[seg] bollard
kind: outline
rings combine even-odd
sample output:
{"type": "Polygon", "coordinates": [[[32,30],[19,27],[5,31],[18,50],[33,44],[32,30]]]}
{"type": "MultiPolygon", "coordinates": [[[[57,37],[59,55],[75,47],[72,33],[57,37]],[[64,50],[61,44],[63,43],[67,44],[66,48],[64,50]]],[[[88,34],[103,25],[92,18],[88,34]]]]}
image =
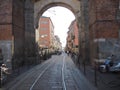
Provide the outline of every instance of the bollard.
{"type": "Polygon", "coordinates": [[[95,61],[94,72],[94,76],[95,86],[97,86],[97,72],[96,63],[95,61]]]}
{"type": "Polygon", "coordinates": [[[84,75],[86,75],[86,64],[84,60],[83,64],[84,68],[84,75]]]}
{"type": "Polygon", "coordinates": [[[0,68],[0,89],[2,87],[2,83],[1,78],[2,80],[1,75],[1,66],[0,68]]]}

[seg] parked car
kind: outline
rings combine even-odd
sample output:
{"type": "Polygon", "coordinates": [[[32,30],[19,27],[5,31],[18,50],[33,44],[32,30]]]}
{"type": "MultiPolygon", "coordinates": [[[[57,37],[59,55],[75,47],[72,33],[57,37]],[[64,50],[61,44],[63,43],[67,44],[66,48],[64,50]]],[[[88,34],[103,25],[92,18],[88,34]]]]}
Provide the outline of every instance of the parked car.
{"type": "Polygon", "coordinates": [[[106,67],[106,65],[100,65],[99,67],[99,71],[102,72],[107,72],[106,67]]]}
{"type": "Polygon", "coordinates": [[[115,65],[114,65],[111,67],[109,69],[110,72],[120,72],[120,62],[118,63],[115,65]]]}
{"type": "Polygon", "coordinates": [[[99,66],[99,71],[102,72],[108,72],[110,67],[113,66],[113,62],[109,56],[105,61],[104,63],[99,66]]]}

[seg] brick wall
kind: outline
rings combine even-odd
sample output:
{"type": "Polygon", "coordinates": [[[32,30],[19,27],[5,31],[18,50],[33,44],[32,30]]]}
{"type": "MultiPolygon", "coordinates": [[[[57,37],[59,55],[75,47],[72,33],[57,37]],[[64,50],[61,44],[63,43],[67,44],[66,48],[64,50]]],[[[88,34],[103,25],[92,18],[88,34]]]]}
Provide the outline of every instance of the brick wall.
{"type": "Polygon", "coordinates": [[[89,0],[89,23],[91,27],[95,22],[97,18],[96,17],[96,4],[95,0],[89,0]]]}
{"type": "Polygon", "coordinates": [[[11,40],[12,32],[12,0],[0,0],[0,40],[11,40]]]}
{"type": "MultiPolygon", "coordinates": [[[[100,55],[104,56],[108,56],[109,55],[113,53],[111,53],[106,49],[103,48],[105,47],[100,45],[105,45],[105,43],[112,40],[112,41],[116,42],[119,37],[119,24],[116,20],[116,15],[118,8],[118,4],[119,0],[89,0],[89,22],[90,38],[91,41],[90,42],[91,54],[90,52],[91,56],[91,60],[92,60],[96,57],[100,55]],[[96,39],[100,39],[101,38],[105,40],[105,41],[100,42],[96,43],[95,41],[96,39]],[[99,51],[97,51],[97,48],[99,48],[99,51]],[[105,53],[108,52],[110,53],[105,53]],[[100,44],[101,43],[103,44],[100,44]]],[[[110,44],[107,44],[107,48],[112,48],[110,44]]],[[[114,42],[113,44],[115,44],[114,42]]],[[[112,52],[114,51],[110,51],[112,52]]]]}
{"type": "Polygon", "coordinates": [[[12,40],[12,25],[11,24],[9,25],[0,25],[0,40],[12,40]]]}
{"type": "Polygon", "coordinates": [[[118,23],[117,23],[114,21],[104,21],[106,22],[102,21],[104,22],[96,22],[95,25],[94,23],[90,29],[90,37],[97,38],[107,38],[105,39],[110,38],[116,38],[116,40],[119,36],[119,32],[118,34],[119,27],[118,23]]]}
{"type": "Polygon", "coordinates": [[[11,66],[12,52],[12,35],[13,37],[12,28],[12,0],[0,0],[0,49],[2,49],[3,59],[3,64],[4,62],[7,66],[8,67],[11,69],[12,67],[11,66]]]}
{"type": "Polygon", "coordinates": [[[51,43],[51,28],[49,27],[52,27],[50,18],[48,17],[42,17],[44,18],[40,18],[40,23],[41,21],[39,31],[40,35],[40,39],[39,40],[40,44],[45,46],[46,47],[50,47],[51,43]],[[41,35],[48,35],[46,36],[43,38],[42,39],[41,35]]]}
{"type": "Polygon", "coordinates": [[[118,4],[118,1],[120,0],[96,0],[96,11],[97,15],[96,13],[97,17],[97,20],[115,20],[116,14],[115,16],[116,12],[116,11],[118,7],[119,2],[118,4]]]}
{"type": "Polygon", "coordinates": [[[118,32],[119,26],[116,21],[116,14],[118,7],[118,0],[90,0],[89,5],[90,3],[89,14],[89,19],[90,17],[89,21],[91,34],[92,37],[92,32],[93,30],[95,34],[95,38],[118,38],[118,32]]]}
{"type": "Polygon", "coordinates": [[[12,0],[0,0],[0,24],[11,23],[12,21],[12,17],[11,19],[12,15],[12,0]]]}

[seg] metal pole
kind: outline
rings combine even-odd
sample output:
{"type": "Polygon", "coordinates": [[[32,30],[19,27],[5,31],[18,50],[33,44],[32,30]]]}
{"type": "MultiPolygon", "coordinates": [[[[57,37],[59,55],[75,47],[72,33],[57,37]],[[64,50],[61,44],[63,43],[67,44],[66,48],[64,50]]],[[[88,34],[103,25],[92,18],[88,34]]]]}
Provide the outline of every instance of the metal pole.
{"type": "Polygon", "coordinates": [[[85,59],[83,63],[84,67],[84,73],[86,76],[86,68],[85,59]]]}
{"type": "Polygon", "coordinates": [[[97,73],[96,62],[95,63],[94,74],[94,76],[95,86],[97,86],[97,73]]]}

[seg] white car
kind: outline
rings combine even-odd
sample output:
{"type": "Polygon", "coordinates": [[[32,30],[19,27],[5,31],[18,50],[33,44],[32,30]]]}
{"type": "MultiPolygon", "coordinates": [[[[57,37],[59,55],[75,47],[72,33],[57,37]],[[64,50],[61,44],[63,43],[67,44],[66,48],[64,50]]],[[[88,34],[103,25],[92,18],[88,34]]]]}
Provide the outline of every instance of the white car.
{"type": "Polygon", "coordinates": [[[115,65],[114,65],[111,67],[109,69],[110,72],[120,72],[120,62],[118,63],[115,65]]]}
{"type": "Polygon", "coordinates": [[[100,65],[99,67],[99,71],[102,72],[107,72],[106,67],[106,65],[100,65]]]}

